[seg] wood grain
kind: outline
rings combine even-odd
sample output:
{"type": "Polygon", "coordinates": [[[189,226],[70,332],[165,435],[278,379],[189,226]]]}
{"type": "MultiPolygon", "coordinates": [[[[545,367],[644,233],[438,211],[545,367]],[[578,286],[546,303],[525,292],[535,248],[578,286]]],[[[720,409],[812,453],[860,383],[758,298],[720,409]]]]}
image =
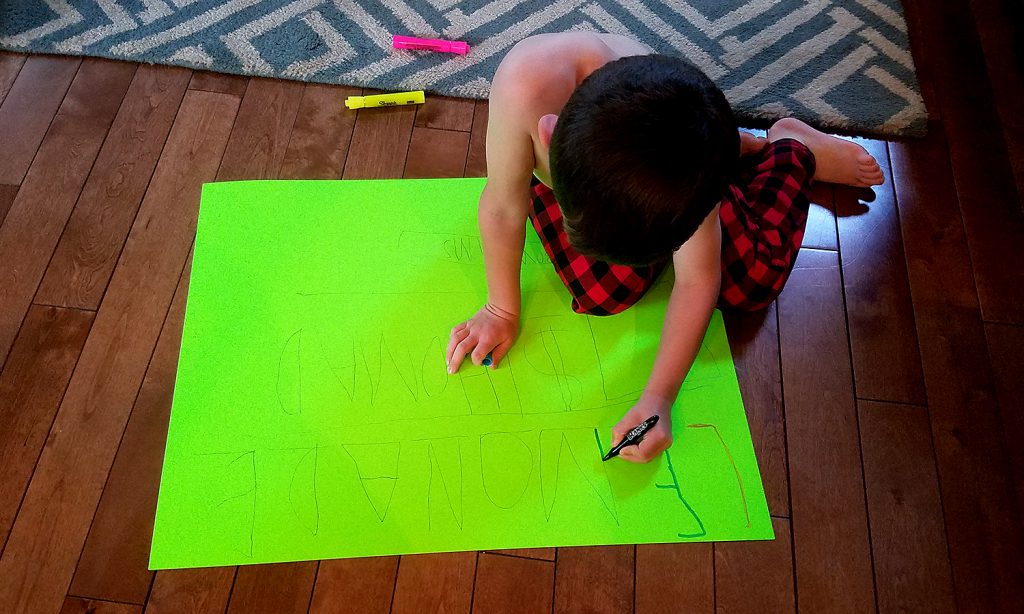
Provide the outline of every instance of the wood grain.
{"type": "Polygon", "coordinates": [[[234,96],[190,91],[185,97],[157,169],[67,391],[0,563],[0,601],[17,610],[31,606],[46,610],[58,609],[69,583],[122,434],[193,239],[201,184],[212,179],[226,143],[238,100],[234,96]]]}
{"type": "Polygon", "coordinates": [[[631,611],[634,605],[634,572],[635,546],[559,547],[556,558],[554,613],[591,612],[597,614],[612,614],[631,611]]]}
{"type": "MultiPolygon", "coordinates": [[[[874,197],[861,215],[840,217],[839,225],[843,279],[849,320],[849,333],[853,362],[856,394],[860,398],[916,404],[926,403],[925,389],[903,246],[886,143],[874,140],[857,140],[881,164],[887,177],[885,184],[874,188],[874,197]]],[[[859,194],[855,189],[839,186],[836,199],[857,202],[859,194]]]]}
{"type": "Polygon", "coordinates": [[[486,162],[486,132],[488,120],[488,101],[475,101],[474,112],[469,149],[464,175],[468,177],[483,177],[487,175],[486,162]]]}
{"type": "Polygon", "coordinates": [[[986,612],[1016,612],[1024,610],[1024,540],[1008,461],[1002,441],[981,316],[948,157],[941,130],[935,129],[924,140],[891,144],[892,163],[925,380],[952,568],[958,606],[986,612]]]}
{"type": "Polygon", "coordinates": [[[792,504],[792,528],[795,541],[797,609],[815,612],[873,612],[875,604],[864,488],[860,464],[860,447],[839,267],[836,252],[801,249],[795,268],[778,301],[781,354],[792,504]]]}
{"type": "Polygon", "coordinates": [[[482,553],[477,568],[472,610],[474,614],[506,613],[510,614],[547,613],[551,612],[554,581],[554,563],[539,560],[482,553]]]}
{"type": "Polygon", "coordinates": [[[345,108],[343,100],[348,96],[361,94],[361,88],[330,86],[308,83],[304,90],[280,171],[280,177],[284,179],[336,179],[341,177],[355,122],[356,113],[345,108]]]}
{"type": "Polygon", "coordinates": [[[240,97],[244,94],[249,83],[249,78],[243,76],[203,71],[194,71],[187,89],[232,94],[240,97]]]}
{"type": "Polygon", "coordinates": [[[156,506],[178,359],[191,266],[191,255],[181,276],[158,340],[119,446],[71,584],[70,593],[79,596],[122,602],[144,604],[154,573],[148,570],[148,563],[156,506]]]}
{"type": "Polygon", "coordinates": [[[406,179],[421,178],[443,178],[462,177],[464,173],[470,137],[469,133],[434,129],[430,128],[414,127],[404,173],[406,179]]]}
{"type": "Polygon", "coordinates": [[[16,197],[18,190],[18,186],[4,185],[0,185],[0,227],[2,227],[4,220],[16,197]]]}
{"type": "Polygon", "coordinates": [[[969,2],[972,15],[980,35],[979,39],[995,103],[1003,131],[1004,141],[1015,178],[1018,197],[1024,196],[1024,119],[1019,112],[1019,101],[1024,99],[1024,79],[1021,68],[1024,63],[1024,45],[1021,38],[1021,26],[1024,22],[1024,5],[1014,0],[1002,0],[994,2],[969,2]]]}
{"type": "Polygon", "coordinates": [[[126,94],[61,238],[35,298],[39,303],[95,310],[99,304],[135,217],[186,89],[190,73],[187,69],[163,66],[140,66],[126,94]]]}
{"type": "MultiPolygon", "coordinates": [[[[401,178],[403,174],[415,117],[416,109],[411,106],[358,110],[352,139],[343,174],[343,179],[368,179],[401,178]]],[[[365,95],[377,93],[366,89],[365,95]]]]}
{"type": "Polygon", "coordinates": [[[470,612],[478,552],[458,552],[437,554],[407,555],[401,557],[391,612],[395,614],[417,614],[431,612],[470,612]]]}
{"type": "Polygon", "coordinates": [[[145,610],[147,614],[223,614],[226,610],[236,571],[236,567],[189,569],[157,571],[145,610]]]}
{"type": "Polygon", "coordinates": [[[1005,444],[1009,456],[1019,509],[1024,513],[1024,448],[1019,443],[1024,440],[1024,363],[1021,359],[1021,349],[1024,345],[1024,327],[986,323],[985,330],[989,355],[994,375],[1000,415],[1005,444]]]}
{"type": "Polygon", "coordinates": [[[251,613],[282,614],[306,612],[309,607],[317,566],[316,561],[297,563],[281,563],[243,566],[239,567],[229,603],[227,613],[247,614],[251,613]]]}
{"type": "Polygon", "coordinates": [[[389,614],[394,593],[399,562],[398,556],[352,559],[321,560],[317,575],[310,610],[310,614],[323,614],[353,612],[368,614],[389,614]]]}
{"type": "Polygon", "coordinates": [[[936,3],[913,0],[906,9],[917,13],[923,24],[921,35],[927,38],[934,62],[943,66],[942,77],[934,80],[935,96],[943,118],[940,128],[946,136],[955,192],[962,216],[982,317],[988,321],[1024,324],[1024,267],[1006,265],[1012,262],[1020,262],[1018,245],[1024,234],[1024,214],[1011,167],[981,45],[968,0],[942,0],[936,3]]]}
{"type": "Polygon", "coordinates": [[[811,188],[810,199],[811,205],[808,211],[808,218],[802,243],[803,247],[836,251],[838,247],[835,200],[835,185],[824,183],[814,183],[811,188]]]}
{"type": "Polygon", "coordinates": [[[415,121],[415,126],[419,127],[468,132],[472,129],[475,104],[475,100],[440,96],[428,96],[423,105],[418,108],[415,121]]]}
{"type": "Polygon", "coordinates": [[[922,407],[858,401],[862,439],[865,482],[871,525],[873,554],[880,612],[956,612],[953,589],[927,410],[922,407]]]}
{"type": "Polygon", "coordinates": [[[779,345],[777,307],[774,302],[768,309],[760,312],[725,311],[723,315],[734,364],[769,510],[772,515],[788,517],[790,513],[788,475],[785,436],[785,418],[782,405],[782,384],[779,345]]]}
{"type": "Polygon", "coordinates": [[[0,553],[3,548],[59,405],[91,326],[95,314],[85,311],[34,306],[30,309],[5,367],[0,375],[0,459],[4,459],[0,466],[0,553]]]}
{"type": "Polygon", "coordinates": [[[142,606],[138,605],[119,603],[107,601],[93,600],[88,600],[77,597],[68,596],[65,600],[59,614],[142,614],[142,606]]]}
{"type": "Polygon", "coordinates": [[[516,549],[494,550],[493,553],[511,556],[515,556],[527,558],[532,558],[541,560],[554,561],[556,548],[526,548],[524,549],[516,549]]]}
{"type": "Polygon", "coordinates": [[[645,544],[636,546],[635,614],[654,614],[666,612],[714,612],[714,598],[713,549],[711,543],[678,543],[674,544],[645,544]]]}
{"type": "Polygon", "coordinates": [[[0,229],[0,261],[6,264],[0,268],[0,357],[5,356],[27,310],[65,225],[71,213],[135,70],[135,65],[91,59],[83,63],[40,147],[38,160],[29,171],[0,229]]]}
{"type": "Polygon", "coordinates": [[[790,523],[787,519],[772,518],[775,540],[754,542],[722,542],[714,544],[715,562],[715,595],[717,612],[728,613],[758,612],[766,614],[795,612],[792,540],[790,523]]]}
{"type": "Polygon", "coordinates": [[[234,123],[234,127],[217,176],[217,181],[227,181],[249,179],[275,179],[280,172],[303,92],[303,83],[255,78],[250,80],[234,123]]]}
{"type": "Polygon", "coordinates": [[[1,106],[9,92],[15,80],[27,59],[26,55],[2,51],[0,54],[0,104],[1,106]]]}
{"type": "Polygon", "coordinates": [[[82,62],[80,58],[72,58],[45,56],[32,56],[26,60],[0,107],[0,134],[4,134],[4,147],[0,148],[0,184],[20,185],[24,178],[50,125],[82,62]]]}

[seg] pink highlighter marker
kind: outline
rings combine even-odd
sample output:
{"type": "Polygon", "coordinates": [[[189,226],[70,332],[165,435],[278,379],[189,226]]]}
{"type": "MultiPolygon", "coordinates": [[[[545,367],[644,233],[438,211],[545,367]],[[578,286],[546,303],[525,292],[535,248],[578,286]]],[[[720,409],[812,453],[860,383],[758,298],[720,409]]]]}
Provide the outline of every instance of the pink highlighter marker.
{"type": "Polygon", "coordinates": [[[466,42],[458,41],[449,41],[437,39],[424,39],[399,35],[393,35],[393,47],[400,49],[422,50],[454,53],[464,55],[469,52],[469,47],[466,42]]]}

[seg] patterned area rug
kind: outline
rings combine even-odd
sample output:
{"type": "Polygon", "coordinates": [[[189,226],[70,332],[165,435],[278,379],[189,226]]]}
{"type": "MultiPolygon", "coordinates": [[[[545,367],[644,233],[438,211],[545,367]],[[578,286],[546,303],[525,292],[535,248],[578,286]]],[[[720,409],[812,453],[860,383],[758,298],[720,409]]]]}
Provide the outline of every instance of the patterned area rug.
{"type": "Polygon", "coordinates": [[[172,64],[231,73],[364,86],[389,90],[423,89],[445,95],[486,98],[496,65],[511,46],[532,33],[585,30],[624,34],[642,41],[661,53],[685,55],[721,86],[741,118],[768,120],[791,114],[825,128],[880,135],[920,135],[925,131],[926,115],[914,71],[902,9],[897,0],[676,0],[665,2],[635,0],[0,0],[0,47],[16,51],[97,56],[143,62],[172,64]],[[471,44],[468,56],[391,49],[391,34],[463,40],[471,44]]]}

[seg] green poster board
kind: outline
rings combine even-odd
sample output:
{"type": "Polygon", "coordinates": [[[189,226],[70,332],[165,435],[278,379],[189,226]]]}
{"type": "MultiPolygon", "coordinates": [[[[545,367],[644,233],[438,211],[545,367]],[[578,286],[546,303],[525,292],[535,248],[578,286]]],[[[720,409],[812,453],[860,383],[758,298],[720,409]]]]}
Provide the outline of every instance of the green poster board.
{"type": "Polygon", "coordinates": [[[460,550],[686,541],[772,539],[773,533],[721,317],[717,311],[673,413],[673,448],[651,463],[602,462],[612,426],[639,396],[652,364],[671,281],[669,274],[636,306],[619,315],[601,318],[577,315],[535,235],[529,230],[522,268],[524,294],[521,336],[498,370],[464,364],[458,375],[446,375],[444,353],[451,327],[471,315],[486,300],[485,278],[475,213],[483,179],[442,180],[240,182],[205,185],[149,566],[157,569],[460,550]]]}

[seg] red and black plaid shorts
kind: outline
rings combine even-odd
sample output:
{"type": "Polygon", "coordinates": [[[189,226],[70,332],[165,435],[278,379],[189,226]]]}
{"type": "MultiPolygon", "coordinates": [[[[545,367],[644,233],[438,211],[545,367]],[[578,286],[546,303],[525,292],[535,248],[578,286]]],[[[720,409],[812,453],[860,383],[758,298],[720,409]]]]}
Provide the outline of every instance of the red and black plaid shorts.
{"type": "MultiPolygon", "coordinates": [[[[771,144],[754,159],[754,165],[743,174],[742,185],[730,185],[722,200],[719,211],[722,234],[722,276],[719,307],[753,311],[767,307],[780,293],[791,271],[803,239],[809,204],[808,193],[815,166],[813,154],[800,141],[782,139],[771,144]]],[[[563,228],[561,212],[551,189],[534,178],[532,186],[533,200],[530,218],[555,269],[572,296],[572,308],[577,314],[608,315],[619,313],[637,302],[650,288],[669,260],[639,267],[609,263],[580,254],[569,243],[563,228]]]]}

